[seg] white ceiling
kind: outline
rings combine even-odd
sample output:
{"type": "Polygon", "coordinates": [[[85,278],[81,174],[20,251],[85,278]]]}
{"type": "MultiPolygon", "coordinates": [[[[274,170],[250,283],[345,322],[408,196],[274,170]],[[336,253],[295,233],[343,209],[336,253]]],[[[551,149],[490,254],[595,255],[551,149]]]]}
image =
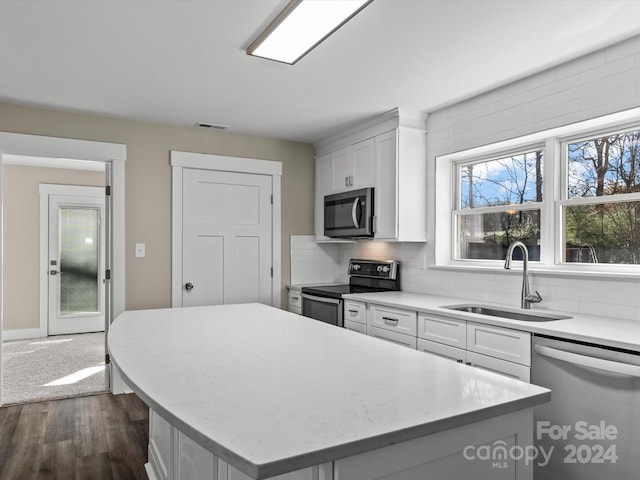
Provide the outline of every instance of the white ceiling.
{"type": "Polygon", "coordinates": [[[229,131],[312,143],[351,125],[397,107],[427,113],[640,33],[640,0],[376,0],[293,67],[245,55],[245,48],[287,2],[280,0],[108,0],[80,1],[0,0],[0,101],[99,114],[189,127],[198,122],[231,125],[229,131]]]}

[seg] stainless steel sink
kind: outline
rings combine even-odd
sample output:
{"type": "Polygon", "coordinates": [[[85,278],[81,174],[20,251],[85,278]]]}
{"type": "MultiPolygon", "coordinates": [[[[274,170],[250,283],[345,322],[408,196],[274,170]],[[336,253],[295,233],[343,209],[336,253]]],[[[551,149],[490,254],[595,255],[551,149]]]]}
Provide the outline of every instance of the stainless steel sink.
{"type": "Polygon", "coordinates": [[[442,306],[444,308],[464,312],[516,320],[534,322],[544,322],[558,320],[573,318],[569,316],[540,312],[541,313],[526,312],[519,310],[511,310],[487,305],[475,304],[463,304],[459,305],[442,306]]]}

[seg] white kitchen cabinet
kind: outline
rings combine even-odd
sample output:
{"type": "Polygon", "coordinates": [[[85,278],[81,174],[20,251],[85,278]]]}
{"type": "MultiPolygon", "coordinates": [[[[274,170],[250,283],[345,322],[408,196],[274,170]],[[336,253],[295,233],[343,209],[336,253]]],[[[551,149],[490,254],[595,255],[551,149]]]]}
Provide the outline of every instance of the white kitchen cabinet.
{"type": "Polygon", "coordinates": [[[371,304],[368,308],[367,317],[367,334],[371,336],[415,349],[417,348],[417,340],[416,336],[417,326],[417,312],[409,310],[401,309],[379,305],[371,304]]]}
{"type": "Polygon", "coordinates": [[[415,349],[417,348],[417,339],[415,336],[409,335],[386,329],[368,325],[367,328],[367,335],[393,343],[415,349]]]}
{"type": "Polygon", "coordinates": [[[302,314],[302,303],[301,290],[297,288],[288,288],[288,310],[293,313],[302,314]]]}
{"type": "Polygon", "coordinates": [[[530,367],[509,361],[486,355],[479,354],[471,351],[466,351],[466,363],[469,365],[496,373],[497,373],[530,383],[530,367]]]}
{"type": "Polygon", "coordinates": [[[344,326],[345,328],[362,334],[366,334],[367,332],[367,328],[366,324],[364,324],[350,320],[346,319],[344,321],[344,326]]]}
{"type": "Polygon", "coordinates": [[[417,330],[417,312],[414,311],[373,304],[369,306],[369,312],[367,316],[367,321],[369,326],[380,328],[415,337],[417,330]]]}
{"type": "MultiPolygon", "coordinates": [[[[331,463],[328,463],[311,467],[281,475],[270,477],[273,480],[332,480],[333,476],[331,463]]],[[[219,461],[221,462],[218,480],[252,480],[251,477],[225,462],[219,461]]]]}
{"type": "Polygon", "coordinates": [[[527,366],[531,366],[531,333],[476,323],[468,322],[467,327],[467,350],[527,366]]]}
{"type": "Polygon", "coordinates": [[[344,305],[344,317],[345,321],[347,320],[360,323],[365,325],[367,321],[367,307],[365,303],[357,301],[349,300],[345,300],[344,305]]]}
{"type": "Polygon", "coordinates": [[[331,241],[331,238],[324,235],[324,196],[331,194],[331,154],[325,154],[316,158],[315,165],[315,235],[317,241],[331,241]]]}
{"type": "Polygon", "coordinates": [[[399,127],[375,137],[375,182],[374,189],[375,207],[374,239],[404,241],[426,241],[426,133],[422,130],[405,127],[399,127]]]}
{"type": "MultiPolygon", "coordinates": [[[[221,459],[203,447],[159,415],[154,410],[150,409],[150,428],[149,463],[144,466],[149,480],[252,480],[249,476],[221,459]]],[[[332,463],[326,463],[271,477],[274,480],[332,480],[333,475],[332,463]]]]}
{"type": "Polygon", "coordinates": [[[462,349],[466,349],[467,328],[466,321],[461,321],[445,317],[422,313],[418,314],[418,336],[424,339],[462,349]]]}
{"type": "Polygon", "coordinates": [[[465,349],[454,347],[444,344],[423,339],[424,338],[417,338],[417,349],[426,353],[430,353],[435,355],[453,360],[460,363],[466,363],[467,359],[467,353],[465,349]]]}
{"type": "Polygon", "coordinates": [[[434,354],[480,368],[529,382],[530,378],[531,348],[531,340],[530,333],[455,319],[420,312],[418,316],[418,349],[425,352],[434,354]]]}
{"type": "Polygon", "coordinates": [[[354,189],[374,186],[374,163],[375,159],[374,150],[374,139],[370,138],[342,148],[331,153],[331,193],[338,193],[354,189]]]}
{"type": "Polygon", "coordinates": [[[426,134],[425,130],[426,116],[419,114],[412,114],[396,109],[369,123],[346,134],[326,139],[316,144],[316,220],[315,229],[317,241],[337,241],[324,236],[324,196],[357,188],[374,187],[374,239],[386,241],[426,241],[426,134]]]}

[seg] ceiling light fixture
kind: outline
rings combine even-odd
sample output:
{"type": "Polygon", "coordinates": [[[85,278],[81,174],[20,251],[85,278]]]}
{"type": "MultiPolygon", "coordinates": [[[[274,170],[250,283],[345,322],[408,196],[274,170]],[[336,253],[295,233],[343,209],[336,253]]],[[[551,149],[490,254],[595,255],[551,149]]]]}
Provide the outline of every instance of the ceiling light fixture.
{"type": "Polygon", "coordinates": [[[289,64],[294,64],[370,3],[373,0],[291,0],[275,19],[269,25],[251,44],[246,50],[246,54],[289,64]]]}

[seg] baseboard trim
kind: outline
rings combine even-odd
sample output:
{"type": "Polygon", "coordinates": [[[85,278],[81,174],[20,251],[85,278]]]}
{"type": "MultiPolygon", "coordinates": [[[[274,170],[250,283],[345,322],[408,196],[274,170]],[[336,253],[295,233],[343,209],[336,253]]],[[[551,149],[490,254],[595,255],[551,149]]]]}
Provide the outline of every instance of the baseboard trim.
{"type": "Polygon", "coordinates": [[[33,328],[29,329],[2,330],[2,340],[5,341],[18,340],[33,339],[42,338],[47,336],[46,332],[39,328],[33,328]]]}

